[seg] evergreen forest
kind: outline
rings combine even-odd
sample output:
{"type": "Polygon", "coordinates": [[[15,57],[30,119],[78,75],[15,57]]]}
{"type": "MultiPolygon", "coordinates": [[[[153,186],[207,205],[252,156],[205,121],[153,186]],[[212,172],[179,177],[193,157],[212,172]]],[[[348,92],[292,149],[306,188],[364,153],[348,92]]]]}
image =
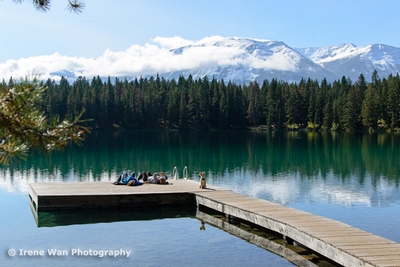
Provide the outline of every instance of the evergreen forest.
{"type": "MultiPolygon", "coordinates": [[[[304,79],[297,83],[275,80],[265,80],[260,84],[256,82],[241,85],[209,78],[194,79],[190,76],[167,80],[158,76],[131,80],[115,78],[103,80],[98,76],[91,79],[80,77],[71,83],[63,76],[59,82],[52,80],[42,81],[47,87],[42,100],[43,109],[49,118],[56,117],[61,119],[72,117],[84,109],[83,119],[91,119],[85,123],[95,129],[203,129],[207,130],[226,129],[243,129],[251,127],[277,129],[286,129],[341,130],[348,131],[363,130],[376,131],[380,130],[395,131],[400,130],[400,74],[381,79],[375,70],[371,78],[371,82],[367,82],[363,74],[359,75],[358,80],[354,82],[344,77],[331,83],[325,79],[320,82],[316,80],[304,79]]],[[[8,86],[14,83],[11,77],[8,86]]]]}

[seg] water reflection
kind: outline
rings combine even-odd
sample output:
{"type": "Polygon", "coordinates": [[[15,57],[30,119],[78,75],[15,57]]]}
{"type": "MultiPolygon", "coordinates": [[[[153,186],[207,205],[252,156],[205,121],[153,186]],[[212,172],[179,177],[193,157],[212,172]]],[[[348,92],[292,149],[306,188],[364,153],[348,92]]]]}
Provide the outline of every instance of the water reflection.
{"type": "Polygon", "coordinates": [[[31,210],[36,221],[38,227],[52,227],[74,225],[119,222],[141,220],[139,221],[148,220],[155,220],[171,218],[183,218],[185,217],[194,218],[196,214],[196,206],[192,205],[179,205],[175,206],[152,207],[129,209],[97,209],[47,212],[36,212],[31,205],[31,210]]]}
{"type": "Polygon", "coordinates": [[[306,248],[298,245],[288,244],[278,234],[262,228],[256,225],[252,225],[248,222],[234,219],[228,221],[221,215],[214,211],[208,209],[204,210],[199,210],[195,205],[182,205],[180,206],[146,207],[146,209],[124,209],[100,210],[102,209],[47,212],[40,212],[36,213],[31,207],[33,213],[38,227],[61,227],[74,225],[95,224],[101,223],[124,222],[170,219],[177,218],[197,218],[199,221],[199,231],[208,231],[211,225],[219,228],[230,234],[282,257],[297,266],[311,267],[324,266],[336,266],[335,264],[309,250],[306,248]]]}
{"type": "Polygon", "coordinates": [[[187,165],[191,179],[198,179],[198,171],[206,171],[208,183],[225,187],[239,192],[285,204],[301,201],[310,203],[317,202],[339,203],[343,205],[352,205],[358,203],[375,206],[388,205],[399,200],[399,177],[400,171],[399,136],[386,134],[301,132],[250,132],[240,131],[218,132],[200,132],[139,131],[135,132],[119,131],[93,132],[85,142],[83,147],[70,147],[62,154],[54,153],[47,157],[34,154],[26,161],[13,163],[0,169],[0,186],[8,192],[27,192],[27,185],[31,182],[56,181],[114,181],[121,170],[140,171],[153,171],[165,170],[170,177],[175,165],[181,171],[187,165]]]}
{"type": "MultiPolygon", "coordinates": [[[[242,242],[232,249],[232,239],[214,243],[200,234],[208,231],[198,231],[199,224],[195,222],[196,233],[184,231],[187,224],[192,225],[192,218],[186,217],[180,220],[185,227],[168,226],[179,232],[163,231],[168,220],[151,221],[157,231],[126,231],[127,227],[145,229],[148,222],[129,221],[137,215],[128,213],[120,214],[89,214],[85,219],[86,211],[79,219],[65,214],[38,216],[39,230],[28,209],[28,184],[33,182],[114,181],[121,170],[142,171],[165,171],[169,176],[176,165],[180,172],[187,166],[190,178],[197,180],[199,171],[206,171],[207,184],[223,187],[244,194],[272,201],[341,221],[375,234],[400,242],[398,228],[400,205],[399,176],[400,172],[399,136],[386,134],[298,132],[189,132],[144,131],[138,132],[110,131],[106,132],[94,132],[85,142],[83,147],[70,147],[63,153],[54,153],[47,157],[33,153],[28,160],[0,167],[0,197],[6,205],[2,205],[4,217],[2,236],[5,245],[28,244],[35,248],[48,244],[55,247],[87,246],[103,243],[108,245],[113,239],[116,245],[123,241],[124,246],[139,248],[139,252],[148,253],[140,244],[144,242],[156,245],[162,240],[169,240],[168,248],[173,248],[173,254],[169,249],[168,258],[159,260],[158,255],[149,255],[153,258],[134,257],[135,263],[143,266],[152,261],[162,264],[166,262],[175,263],[178,258],[180,265],[206,266],[210,261],[197,254],[196,262],[192,263],[193,248],[197,248],[199,242],[193,236],[205,239],[204,248],[217,265],[226,264],[227,257],[233,262],[260,266],[268,262],[272,266],[282,266],[286,263],[273,264],[271,259],[259,262],[260,255],[249,249],[242,253],[236,254],[231,251],[245,251],[242,242]],[[98,222],[97,227],[86,227],[82,224],[89,222],[98,222]],[[46,227],[63,224],[74,224],[68,227],[46,227]],[[182,254],[191,256],[182,260],[182,254]],[[103,224],[109,220],[119,222],[103,224]]],[[[216,233],[211,232],[212,239],[216,233]]]]}

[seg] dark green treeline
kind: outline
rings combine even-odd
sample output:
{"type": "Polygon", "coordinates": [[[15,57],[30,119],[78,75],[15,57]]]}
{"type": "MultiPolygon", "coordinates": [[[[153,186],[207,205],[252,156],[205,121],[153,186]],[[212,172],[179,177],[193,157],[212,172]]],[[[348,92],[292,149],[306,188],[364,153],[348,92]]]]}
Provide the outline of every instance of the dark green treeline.
{"type": "Polygon", "coordinates": [[[361,74],[355,83],[345,77],[330,84],[325,79],[320,82],[311,79],[301,80],[298,84],[275,80],[265,80],[261,85],[254,81],[249,84],[239,85],[221,80],[205,78],[194,80],[192,76],[169,80],[160,77],[140,78],[132,81],[117,79],[102,81],[100,77],[95,77],[90,80],[82,76],[71,84],[63,77],[59,83],[48,79],[46,83],[48,89],[43,100],[43,107],[49,117],[58,116],[62,118],[72,116],[83,108],[87,109],[82,119],[93,119],[88,123],[92,128],[107,129],[113,128],[136,129],[235,129],[263,126],[274,128],[301,129],[342,130],[350,131],[357,130],[398,130],[400,126],[399,114],[400,110],[400,79],[398,75],[380,79],[375,70],[370,83],[366,82],[365,77],[361,74]]]}

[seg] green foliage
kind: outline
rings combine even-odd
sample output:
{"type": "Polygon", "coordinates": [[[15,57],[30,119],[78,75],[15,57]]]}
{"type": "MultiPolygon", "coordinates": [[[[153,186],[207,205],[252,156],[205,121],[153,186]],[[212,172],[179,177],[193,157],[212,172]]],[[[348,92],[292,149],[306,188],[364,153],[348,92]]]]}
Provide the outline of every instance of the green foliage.
{"type": "MultiPolygon", "coordinates": [[[[396,75],[382,80],[375,73],[371,83],[367,83],[363,75],[353,84],[351,80],[345,78],[329,83],[325,79],[320,83],[311,79],[303,80],[298,83],[289,83],[274,79],[270,81],[266,80],[260,85],[256,82],[242,85],[205,78],[195,80],[192,76],[166,80],[158,76],[147,78],[142,77],[131,81],[111,78],[103,80],[99,77],[93,77],[90,81],[84,77],[80,77],[71,84],[63,77],[59,83],[49,80],[44,83],[48,88],[43,94],[42,109],[47,117],[72,118],[77,110],[86,109],[81,119],[94,119],[86,124],[92,128],[105,129],[117,128],[134,129],[241,129],[266,125],[270,129],[319,129],[327,131],[336,130],[352,131],[361,130],[394,130],[400,128],[400,77],[396,75]]],[[[13,83],[12,78],[8,84],[13,83]]]]}
{"type": "Polygon", "coordinates": [[[387,124],[384,119],[379,119],[377,123],[378,125],[378,129],[381,130],[387,130],[389,128],[387,124]]]}
{"type": "MultiPolygon", "coordinates": [[[[43,113],[43,109],[40,105],[42,98],[46,91],[46,87],[39,84],[35,79],[33,82],[25,81],[14,83],[11,79],[8,86],[4,83],[0,85],[0,163],[7,163],[11,157],[26,158],[27,154],[30,149],[36,149],[47,153],[54,150],[59,150],[65,148],[70,142],[79,143],[83,140],[85,132],[89,132],[88,128],[78,125],[84,121],[79,121],[83,114],[84,109],[71,120],[60,120],[55,116],[49,120],[43,113]]],[[[48,109],[55,109],[53,102],[54,98],[46,98],[49,104],[48,109]]]]}
{"type": "Polygon", "coordinates": [[[305,128],[312,130],[316,130],[320,128],[320,125],[313,122],[309,122],[311,121],[307,122],[307,127],[305,128]]]}

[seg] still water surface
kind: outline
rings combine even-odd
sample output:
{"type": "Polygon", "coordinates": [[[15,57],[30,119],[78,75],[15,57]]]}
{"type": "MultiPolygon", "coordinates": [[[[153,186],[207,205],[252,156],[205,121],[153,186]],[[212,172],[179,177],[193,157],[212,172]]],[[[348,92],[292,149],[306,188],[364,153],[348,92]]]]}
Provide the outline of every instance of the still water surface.
{"type": "Polygon", "coordinates": [[[120,131],[106,132],[95,132],[89,136],[82,147],[71,147],[61,154],[53,154],[47,157],[35,154],[25,162],[14,163],[0,168],[0,197],[2,218],[0,224],[1,247],[0,262],[5,262],[7,266],[68,266],[72,265],[83,266],[188,266],[293,266],[290,262],[274,254],[210,225],[206,225],[205,231],[199,229],[201,222],[192,215],[173,216],[177,211],[165,214],[150,215],[149,219],[125,214],[96,215],[87,213],[79,220],[67,214],[58,218],[46,217],[43,224],[38,227],[29,207],[27,193],[28,183],[52,181],[114,181],[122,169],[135,172],[164,170],[170,176],[174,167],[178,168],[181,178],[183,167],[187,167],[190,179],[198,180],[198,171],[207,171],[207,183],[230,189],[236,192],[268,200],[341,221],[400,243],[400,232],[397,227],[400,222],[400,202],[399,179],[400,175],[399,136],[386,134],[286,132],[186,132],[144,131],[134,132],[120,131]],[[131,251],[129,257],[108,257],[70,255],[78,248],[82,251],[121,250],[131,251]],[[45,256],[20,256],[20,252],[29,250],[44,251],[45,256]],[[48,249],[56,249],[68,254],[63,256],[48,256],[48,249]],[[17,256],[10,257],[8,253],[10,249],[16,249],[17,256]]]}

